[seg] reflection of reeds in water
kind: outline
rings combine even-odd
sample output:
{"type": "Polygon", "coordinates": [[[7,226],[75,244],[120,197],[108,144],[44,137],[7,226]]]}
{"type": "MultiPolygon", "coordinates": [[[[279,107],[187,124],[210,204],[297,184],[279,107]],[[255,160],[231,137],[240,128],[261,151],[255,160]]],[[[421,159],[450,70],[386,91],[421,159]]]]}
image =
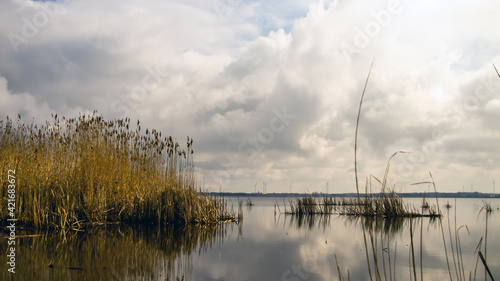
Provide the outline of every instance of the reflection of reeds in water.
{"type": "MultiPolygon", "coordinates": [[[[50,233],[38,232],[39,236],[16,239],[16,267],[15,280],[190,280],[192,268],[192,254],[198,251],[203,251],[221,241],[233,225],[229,224],[209,225],[189,224],[182,227],[122,226],[108,226],[89,229],[84,232],[54,232],[50,233]]],[[[0,280],[10,280],[6,269],[0,272],[0,280]]],[[[0,243],[0,252],[6,252],[7,243],[0,243]]]]}
{"type": "Polygon", "coordinates": [[[330,225],[331,221],[330,220],[330,215],[326,214],[316,214],[314,215],[300,215],[286,216],[285,218],[285,222],[286,224],[286,219],[289,218],[289,226],[294,226],[298,229],[306,228],[310,230],[314,229],[316,227],[320,227],[323,229],[327,229],[330,225]]]}
{"type": "MultiPolygon", "coordinates": [[[[448,234],[444,230],[441,216],[428,218],[416,217],[381,218],[366,216],[346,216],[346,223],[355,224],[360,224],[366,233],[367,241],[367,251],[370,262],[366,262],[374,280],[395,280],[396,273],[396,265],[391,266],[391,260],[396,261],[396,251],[391,251],[397,247],[393,237],[409,229],[409,242],[408,266],[410,275],[409,280],[424,280],[425,264],[423,247],[425,240],[423,236],[424,220],[436,224],[440,227],[443,240],[443,248],[450,280],[478,280],[477,276],[484,270],[485,280],[494,280],[489,267],[487,259],[488,218],[491,214],[488,210],[488,203],[484,202],[479,214],[484,212],[486,217],[484,236],[480,240],[475,252],[477,258],[475,267],[465,264],[462,250],[461,237],[465,231],[470,235],[468,225],[458,225],[455,207],[455,220],[453,228],[450,220],[452,216],[447,208],[448,234]]],[[[340,265],[337,260],[337,266],[340,271],[340,265]]]]}
{"type": "MultiPolygon", "coordinates": [[[[97,224],[120,221],[147,223],[194,222],[212,223],[235,217],[229,213],[224,200],[199,195],[195,188],[193,157],[193,140],[188,137],[184,150],[172,137],[162,136],[160,131],[147,129],[142,131],[138,120],[136,130],[131,129],[130,119],[106,120],[95,113],[91,115],[82,115],[77,118],[58,118],[56,113],[53,121],[41,126],[23,123],[20,117],[15,120],[10,119],[0,124],[0,178],[6,178],[7,169],[15,169],[17,181],[16,186],[16,215],[19,222],[39,228],[78,228],[85,224],[97,224]]],[[[7,181],[2,181],[3,198],[7,197],[7,181]]],[[[0,204],[2,222],[6,217],[5,204],[0,204]]]]}
{"type": "MultiPolygon", "coordinates": [[[[390,218],[374,217],[350,216],[346,216],[345,219],[346,224],[351,225],[359,225],[363,223],[366,230],[368,231],[372,231],[375,233],[383,233],[393,235],[399,234],[405,230],[409,228],[410,218],[408,217],[394,217],[390,218]]],[[[430,224],[434,223],[437,221],[434,219],[428,220],[430,224]]],[[[425,218],[415,218],[414,222],[420,220],[425,218]]]]}

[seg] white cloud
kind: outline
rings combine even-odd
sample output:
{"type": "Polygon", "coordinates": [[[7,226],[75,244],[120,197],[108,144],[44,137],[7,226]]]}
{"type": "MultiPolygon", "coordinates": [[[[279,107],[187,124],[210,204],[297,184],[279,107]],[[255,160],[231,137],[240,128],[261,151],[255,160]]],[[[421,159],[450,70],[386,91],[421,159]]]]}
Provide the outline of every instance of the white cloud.
{"type": "MultiPolygon", "coordinates": [[[[291,183],[296,191],[323,191],[327,180],[333,192],[354,192],[353,165],[354,129],[359,100],[370,63],[375,60],[362,111],[360,128],[359,161],[362,175],[382,175],[388,157],[397,149],[415,151],[414,156],[404,155],[397,161],[412,167],[412,171],[393,175],[394,182],[408,183],[430,170],[442,179],[442,191],[451,191],[480,175],[485,178],[483,185],[475,184],[485,192],[490,177],[499,172],[494,166],[496,148],[500,127],[497,123],[500,87],[490,63],[500,64],[500,36],[495,29],[497,18],[492,1],[466,2],[445,2],[351,1],[309,2],[215,1],[88,1],[68,0],[59,5],[61,13],[53,13],[44,24],[39,24],[35,35],[19,45],[17,53],[8,40],[8,33],[22,34],[26,19],[32,22],[36,14],[40,17],[47,2],[27,6],[18,1],[1,2],[0,58],[2,113],[34,115],[44,120],[50,111],[73,116],[96,109],[107,118],[118,117],[124,114],[181,139],[187,135],[194,136],[198,167],[216,175],[234,175],[225,185],[228,191],[252,191],[254,182],[268,181],[268,191],[288,191],[291,183]],[[283,130],[273,131],[271,122],[284,107],[294,116],[283,130]],[[487,167],[488,173],[480,172],[482,162],[487,167]]],[[[209,183],[215,187],[221,181],[217,178],[209,183]]]]}

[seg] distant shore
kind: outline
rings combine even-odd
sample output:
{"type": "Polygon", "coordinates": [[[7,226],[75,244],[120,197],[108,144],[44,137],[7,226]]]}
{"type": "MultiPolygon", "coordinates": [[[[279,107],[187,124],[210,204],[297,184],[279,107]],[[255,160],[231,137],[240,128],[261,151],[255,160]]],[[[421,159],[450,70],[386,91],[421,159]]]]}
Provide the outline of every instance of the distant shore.
{"type": "MultiPolygon", "coordinates": [[[[325,196],[334,197],[355,197],[358,195],[355,193],[288,193],[262,193],[258,192],[256,193],[234,192],[210,192],[207,194],[214,195],[221,195],[235,197],[298,197],[311,195],[314,197],[321,197],[325,196]]],[[[437,194],[439,198],[500,198],[500,194],[494,193],[468,192],[438,192],[437,194]]],[[[395,193],[399,196],[405,198],[423,198],[424,196],[428,198],[435,197],[435,194],[431,192],[425,193],[419,192],[417,193],[395,193]]],[[[380,193],[371,193],[370,195],[376,196],[380,195],[380,193]]],[[[363,193],[359,196],[364,197],[367,195],[363,193]]]]}

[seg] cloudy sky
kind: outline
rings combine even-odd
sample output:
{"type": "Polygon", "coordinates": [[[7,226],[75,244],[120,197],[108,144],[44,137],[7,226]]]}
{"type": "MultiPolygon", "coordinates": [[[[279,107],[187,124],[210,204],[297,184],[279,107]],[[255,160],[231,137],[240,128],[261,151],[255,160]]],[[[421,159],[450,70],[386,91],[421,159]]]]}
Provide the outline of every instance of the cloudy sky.
{"type": "MultiPolygon", "coordinates": [[[[375,176],[382,179],[388,158],[396,151],[403,150],[411,153],[397,155],[391,160],[390,182],[398,191],[428,191],[429,185],[411,186],[414,182],[429,180],[429,171],[433,174],[439,191],[493,191],[493,180],[500,180],[500,80],[492,64],[500,65],[500,3],[492,0],[466,1],[353,1],[168,0],[106,0],[66,0],[54,2],[36,2],[24,0],[2,0],[0,4],[0,114],[2,119],[19,114],[25,119],[48,120],[51,112],[73,117],[96,110],[106,118],[123,118],[140,119],[143,127],[156,128],[183,141],[188,134],[195,139],[195,160],[199,183],[212,191],[221,189],[231,192],[262,190],[263,182],[267,182],[267,192],[354,192],[354,134],[359,101],[370,66],[374,61],[360,120],[358,151],[359,173],[363,188],[366,177],[375,176]]],[[[379,189],[372,177],[372,188],[379,189]]]]}

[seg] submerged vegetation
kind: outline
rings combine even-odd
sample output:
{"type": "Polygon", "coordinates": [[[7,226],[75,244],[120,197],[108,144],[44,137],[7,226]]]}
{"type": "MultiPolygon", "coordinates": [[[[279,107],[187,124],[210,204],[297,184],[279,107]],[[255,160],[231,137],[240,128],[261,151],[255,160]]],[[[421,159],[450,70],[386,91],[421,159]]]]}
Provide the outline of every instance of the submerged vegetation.
{"type": "MultiPolygon", "coordinates": [[[[195,186],[193,155],[193,139],[188,137],[185,149],[174,138],[165,136],[155,129],[142,131],[139,120],[135,130],[131,129],[130,118],[107,120],[93,112],[93,115],[81,115],[77,118],[59,118],[56,113],[52,122],[47,121],[45,125],[24,124],[20,116],[15,120],[7,118],[6,122],[0,121],[0,178],[7,178],[8,169],[15,171],[16,183],[16,218],[25,225],[40,228],[72,228],[77,229],[89,224],[102,224],[114,222],[147,223],[161,224],[174,223],[212,223],[235,218],[234,213],[230,212],[224,199],[197,193],[195,186]]],[[[4,222],[8,215],[5,203],[0,208],[1,218],[4,222]]],[[[2,197],[7,198],[7,181],[2,181],[2,197]]]]}

